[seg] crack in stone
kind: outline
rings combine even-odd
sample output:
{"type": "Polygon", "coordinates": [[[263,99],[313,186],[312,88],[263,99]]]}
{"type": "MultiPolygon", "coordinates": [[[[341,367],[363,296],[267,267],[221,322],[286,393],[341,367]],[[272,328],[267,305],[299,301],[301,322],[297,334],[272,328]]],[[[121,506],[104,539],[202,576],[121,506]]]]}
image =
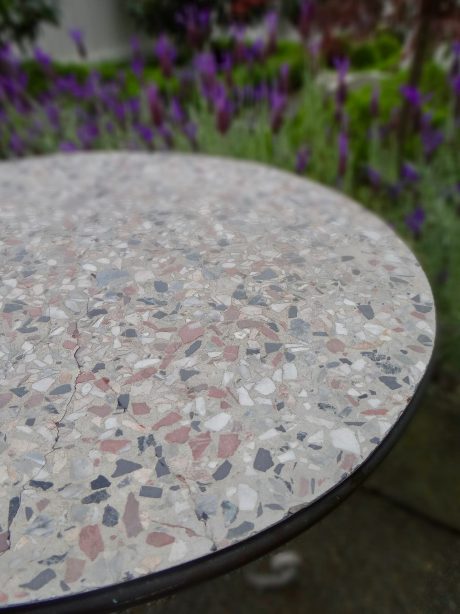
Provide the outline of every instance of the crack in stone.
{"type": "MultiPolygon", "coordinates": [[[[27,483],[38,478],[41,472],[46,465],[47,459],[55,450],[60,437],[60,423],[64,420],[70,406],[76,393],[77,380],[82,371],[81,372],[82,366],[77,355],[81,345],[77,345],[73,353],[73,357],[78,367],[78,371],[74,378],[73,390],[66,404],[63,412],[58,421],[53,423],[56,430],[56,435],[52,447],[44,456],[44,463],[32,477],[24,483],[18,495],[19,501],[18,509],[16,513],[15,519],[21,508],[22,497],[27,487],[27,483]]],[[[14,518],[8,528],[8,547],[0,556],[11,549],[12,537],[11,529],[14,521],[14,518]]],[[[79,335],[78,322],[75,322],[75,329],[72,335],[73,337],[78,339],[79,335]]]]}

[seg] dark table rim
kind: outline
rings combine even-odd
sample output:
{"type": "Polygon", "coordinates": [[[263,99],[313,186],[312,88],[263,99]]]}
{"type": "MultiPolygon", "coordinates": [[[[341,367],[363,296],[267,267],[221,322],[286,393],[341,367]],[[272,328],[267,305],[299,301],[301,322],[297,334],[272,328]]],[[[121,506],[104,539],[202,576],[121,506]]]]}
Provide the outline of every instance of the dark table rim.
{"type": "Polygon", "coordinates": [[[328,514],[351,494],[374,470],[384,459],[401,436],[416,410],[433,370],[437,348],[437,342],[435,338],[433,351],[425,372],[416,389],[408,405],[377,447],[353,472],[306,507],[250,537],[216,552],[206,555],[171,568],[145,575],[135,579],[101,588],[33,602],[8,605],[0,608],[3,612],[27,612],[41,614],[71,614],[96,612],[100,613],[113,612],[132,607],[166,596],[201,582],[212,579],[251,562],[294,538],[328,514]]]}

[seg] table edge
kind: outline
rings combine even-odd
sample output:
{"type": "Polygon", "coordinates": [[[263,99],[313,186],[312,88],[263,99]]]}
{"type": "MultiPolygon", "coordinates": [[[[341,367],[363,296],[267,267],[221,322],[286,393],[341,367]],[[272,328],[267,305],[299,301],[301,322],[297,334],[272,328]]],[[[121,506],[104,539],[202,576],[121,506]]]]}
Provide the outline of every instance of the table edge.
{"type": "Polygon", "coordinates": [[[413,416],[431,378],[438,353],[438,341],[436,333],[432,352],[424,374],[418,384],[410,401],[397,420],[384,437],[382,441],[364,461],[344,479],[305,507],[250,537],[217,551],[158,572],[154,572],[119,584],[108,585],[104,587],[57,597],[25,603],[18,603],[0,607],[0,612],[23,612],[39,614],[72,614],[96,612],[114,612],[140,605],[185,589],[202,582],[230,572],[255,560],[293,539],[331,512],[355,490],[374,470],[384,459],[400,438],[413,416]]]}

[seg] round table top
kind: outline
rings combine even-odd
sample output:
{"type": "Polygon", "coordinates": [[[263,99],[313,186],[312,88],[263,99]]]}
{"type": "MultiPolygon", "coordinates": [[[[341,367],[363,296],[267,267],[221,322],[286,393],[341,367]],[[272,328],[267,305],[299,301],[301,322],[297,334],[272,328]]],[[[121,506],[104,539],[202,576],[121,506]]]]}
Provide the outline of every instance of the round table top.
{"type": "Polygon", "coordinates": [[[245,540],[306,508],[351,475],[378,447],[405,410],[428,366],[435,333],[434,301],[427,279],[409,248],[383,222],[346,197],[307,180],[258,164],[202,156],[125,153],[59,155],[0,164],[1,431],[0,450],[0,604],[28,603],[105,587],[176,567],[245,540]]]}

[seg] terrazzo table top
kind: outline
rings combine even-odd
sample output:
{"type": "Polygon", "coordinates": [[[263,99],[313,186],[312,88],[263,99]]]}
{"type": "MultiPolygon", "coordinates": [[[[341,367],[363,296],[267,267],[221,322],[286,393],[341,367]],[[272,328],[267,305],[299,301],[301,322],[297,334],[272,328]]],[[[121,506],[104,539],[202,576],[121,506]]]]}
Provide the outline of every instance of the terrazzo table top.
{"type": "Polygon", "coordinates": [[[369,457],[405,410],[425,372],[436,332],[433,299],[427,279],[411,252],[384,223],[342,195],[295,176],[257,164],[176,154],[93,153],[53,156],[0,164],[0,461],[0,602],[4,606],[69,595],[122,582],[176,566],[238,543],[307,507],[347,477],[369,457]]]}

